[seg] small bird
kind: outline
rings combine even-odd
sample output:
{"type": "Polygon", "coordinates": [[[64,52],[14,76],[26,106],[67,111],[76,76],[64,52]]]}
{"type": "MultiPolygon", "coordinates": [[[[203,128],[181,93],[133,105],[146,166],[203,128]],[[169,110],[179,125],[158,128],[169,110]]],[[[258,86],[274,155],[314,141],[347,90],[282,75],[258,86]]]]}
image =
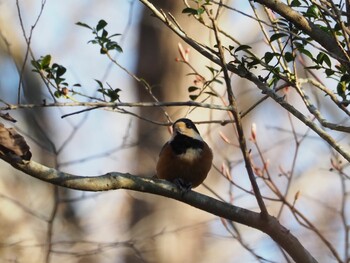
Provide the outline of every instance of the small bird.
{"type": "Polygon", "coordinates": [[[201,184],[206,178],[208,173],[211,168],[213,157],[212,151],[210,148],[200,135],[198,130],[193,122],[189,119],[185,118],[180,118],[173,125],[173,133],[170,139],[163,147],[159,155],[159,159],[156,168],[158,178],[170,181],[176,184],[182,189],[189,190],[201,184]]]}

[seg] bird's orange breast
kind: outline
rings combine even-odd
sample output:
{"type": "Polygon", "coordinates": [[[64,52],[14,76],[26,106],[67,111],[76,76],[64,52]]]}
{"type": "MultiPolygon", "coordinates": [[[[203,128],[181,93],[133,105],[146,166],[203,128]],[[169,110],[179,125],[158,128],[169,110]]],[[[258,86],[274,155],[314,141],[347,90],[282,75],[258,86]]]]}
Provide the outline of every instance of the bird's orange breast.
{"type": "Polygon", "coordinates": [[[173,181],[176,179],[181,179],[185,182],[189,184],[193,187],[200,185],[206,178],[209,171],[211,167],[213,156],[212,152],[208,145],[204,142],[203,149],[197,148],[188,148],[184,153],[180,154],[175,154],[170,144],[168,143],[164,146],[160,154],[156,169],[157,171],[157,177],[161,179],[165,179],[169,181],[173,181]]]}

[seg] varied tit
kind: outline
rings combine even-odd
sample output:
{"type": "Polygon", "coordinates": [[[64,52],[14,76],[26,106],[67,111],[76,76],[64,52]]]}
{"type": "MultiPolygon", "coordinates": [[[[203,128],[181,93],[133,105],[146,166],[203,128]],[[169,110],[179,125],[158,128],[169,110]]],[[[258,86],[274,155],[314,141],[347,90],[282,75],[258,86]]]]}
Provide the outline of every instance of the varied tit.
{"type": "Polygon", "coordinates": [[[156,169],[158,178],[167,180],[173,182],[179,186],[180,188],[188,190],[201,184],[206,178],[208,173],[211,168],[213,157],[212,151],[207,144],[202,138],[193,122],[190,119],[182,118],[173,123],[173,133],[171,138],[163,147],[159,155],[159,158],[156,169]]]}

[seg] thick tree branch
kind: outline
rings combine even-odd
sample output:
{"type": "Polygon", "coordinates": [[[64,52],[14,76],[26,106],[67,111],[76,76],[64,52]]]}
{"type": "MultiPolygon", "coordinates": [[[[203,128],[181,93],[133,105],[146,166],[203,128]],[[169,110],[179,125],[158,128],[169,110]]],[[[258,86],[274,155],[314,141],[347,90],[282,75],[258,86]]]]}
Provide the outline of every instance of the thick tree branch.
{"type": "Polygon", "coordinates": [[[268,215],[264,221],[258,213],[223,202],[202,194],[192,191],[184,193],[173,184],[163,180],[137,176],[126,173],[113,172],[97,176],[78,176],[62,172],[33,161],[20,161],[16,158],[6,155],[0,153],[0,158],[11,165],[16,169],[43,181],[63,187],[85,191],[103,191],[119,189],[125,189],[154,194],[177,200],[217,216],[225,218],[259,230],[267,234],[274,240],[298,263],[315,263],[317,262],[295,237],[291,234],[289,230],[282,226],[277,219],[268,215]]]}
{"type": "Polygon", "coordinates": [[[349,61],[345,59],[348,56],[344,52],[339,46],[337,42],[332,35],[327,33],[318,26],[309,21],[303,16],[299,13],[287,5],[282,2],[278,0],[253,0],[269,8],[277,13],[286,19],[291,22],[299,29],[309,36],[323,47],[335,58],[342,64],[344,64],[349,70],[349,61]]]}

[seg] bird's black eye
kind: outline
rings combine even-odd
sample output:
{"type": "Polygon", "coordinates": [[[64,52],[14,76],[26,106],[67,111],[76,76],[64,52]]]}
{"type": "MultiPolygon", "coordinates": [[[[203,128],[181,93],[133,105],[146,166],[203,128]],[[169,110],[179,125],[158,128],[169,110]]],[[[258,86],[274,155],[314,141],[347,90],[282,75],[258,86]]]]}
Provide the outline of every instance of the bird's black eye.
{"type": "Polygon", "coordinates": [[[185,123],[187,128],[190,129],[194,130],[195,131],[199,134],[199,132],[194,123],[190,121],[186,121],[185,123]]]}
{"type": "Polygon", "coordinates": [[[185,118],[180,118],[182,119],[179,119],[174,123],[174,127],[176,123],[180,122],[184,123],[187,129],[191,129],[198,133],[199,135],[199,132],[194,123],[190,120],[185,118]]]}

